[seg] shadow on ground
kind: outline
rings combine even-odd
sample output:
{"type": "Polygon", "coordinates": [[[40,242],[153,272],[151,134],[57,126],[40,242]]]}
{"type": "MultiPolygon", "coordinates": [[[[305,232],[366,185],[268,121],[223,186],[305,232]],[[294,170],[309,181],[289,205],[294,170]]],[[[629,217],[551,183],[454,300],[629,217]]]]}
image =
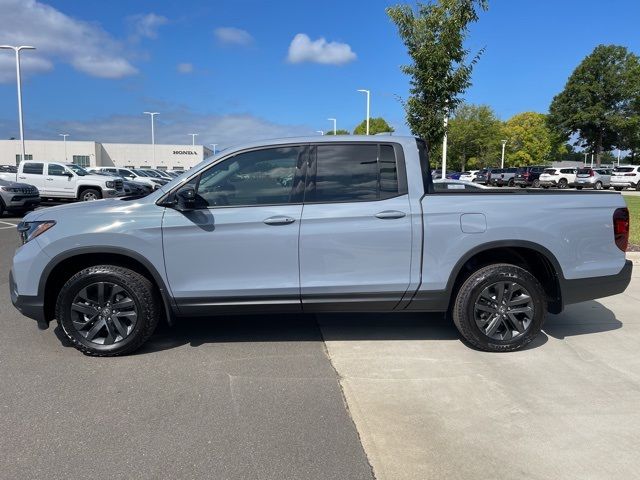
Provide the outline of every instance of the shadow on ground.
{"type": "Polygon", "coordinates": [[[618,320],[612,311],[597,301],[590,301],[567,306],[564,312],[558,315],[548,315],[542,331],[554,338],[562,340],[568,337],[606,332],[619,329],[623,326],[622,322],[618,320]]]}

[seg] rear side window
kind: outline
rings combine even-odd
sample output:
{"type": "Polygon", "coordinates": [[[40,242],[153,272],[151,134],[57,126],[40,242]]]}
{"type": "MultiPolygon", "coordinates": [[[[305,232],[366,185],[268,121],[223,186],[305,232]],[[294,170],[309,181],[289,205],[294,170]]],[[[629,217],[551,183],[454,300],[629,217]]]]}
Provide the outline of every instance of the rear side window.
{"type": "Polygon", "coordinates": [[[633,172],[635,168],[631,167],[616,167],[618,168],[614,169],[614,173],[619,172],[625,173],[626,172],[633,172]]]}
{"type": "Polygon", "coordinates": [[[549,174],[553,174],[552,175],[556,173],[556,170],[554,169],[545,169],[543,173],[549,174]]]}
{"type": "Polygon", "coordinates": [[[559,171],[563,174],[571,174],[575,173],[575,170],[573,169],[562,169],[559,171]]]}
{"type": "Polygon", "coordinates": [[[34,174],[41,175],[43,174],[43,170],[44,164],[42,163],[25,163],[23,166],[23,173],[26,174],[34,174]]]}

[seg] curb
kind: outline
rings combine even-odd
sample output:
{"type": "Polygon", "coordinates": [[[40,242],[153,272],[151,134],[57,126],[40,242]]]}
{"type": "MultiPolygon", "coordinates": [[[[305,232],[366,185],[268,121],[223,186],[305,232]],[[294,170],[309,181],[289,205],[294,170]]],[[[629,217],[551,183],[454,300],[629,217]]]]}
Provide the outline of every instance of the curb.
{"type": "Polygon", "coordinates": [[[630,260],[632,261],[634,265],[640,265],[640,252],[626,252],[626,259],[630,260]]]}

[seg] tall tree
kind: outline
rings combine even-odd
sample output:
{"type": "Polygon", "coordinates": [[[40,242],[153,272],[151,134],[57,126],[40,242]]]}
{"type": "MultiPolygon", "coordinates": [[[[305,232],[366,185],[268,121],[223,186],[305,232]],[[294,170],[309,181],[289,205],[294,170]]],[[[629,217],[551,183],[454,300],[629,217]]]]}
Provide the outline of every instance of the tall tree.
{"type": "Polygon", "coordinates": [[[466,168],[468,159],[473,158],[475,165],[484,166],[489,164],[499,151],[501,127],[501,123],[491,108],[486,105],[461,104],[449,122],[448,142],[449,154],[452,164],[452,168],[459,168],[462,172],[466,168]]]}
{"type": "Polygon", "coordinates": [[[578,66],[570,76],[563,91],[554,97],[550,107],[550,124],[559,130],[566,139],[573,135],[578,135],[578,145],[590,148],[596,154],[596,164],[600,165],[602,152],[623,143],[622,132],[629,126],[634,94],[637,98],[640,80],[637,75],[639,60],[637,56],[621,46],[611,45],[598,45],[578,66]]]}
{"type": "MultiPolygon", "coordinates": [[[[337,129],[335,135],[350,135],[350,133],[348,130],[342,129],[337,129]]],[[[330,131],[325,132],[325,135],[334,135],[334,134],[333,130],[328,130],[330,131]]]]}
{"type": "Polygon", "coordinates": [[[552,134],[547,126],[546,115],[534,112],[524,112],[516,115],[511,118],[505,123],[502,131],[504,139],[507,140],[505,151],[505,165],[512,166],[520,166],[540,164],[549,160],[552,149],[552,134]]]}
{"type": "MultiPolygon", "coordinates": [[[[369,133],[370,135],[374,135],[380,133],[391,133],[395,131],[395,129],[387,123],[385,119],[381,117],[377,117],[373,118],[370,118],[369,133]]],[[[354,135],[362,135],[366,134],[366,118],[354,129],[354,135]]]]}
{"type": "Polygon", "coordinates": [[[478,20],[478,10],[487,10],[488,0],[438,0],[428,4],[418,4],[415,12],[411,5],[400,5],[387,8],[387,13],[395,24],[412,60],[411,64],[402,67],[402,71],[410,77],[410,96],[403,104],[407,117],[407,122],[413,134],[424,139],[431,145],[439,143],[443,139],[444,131],[443,120],[448,111],[455,111],[461,101],[460,95],[470,86],[472,70],[482,51],[468,60],[469,51],[463,47],[470,24],[478,20]]]}

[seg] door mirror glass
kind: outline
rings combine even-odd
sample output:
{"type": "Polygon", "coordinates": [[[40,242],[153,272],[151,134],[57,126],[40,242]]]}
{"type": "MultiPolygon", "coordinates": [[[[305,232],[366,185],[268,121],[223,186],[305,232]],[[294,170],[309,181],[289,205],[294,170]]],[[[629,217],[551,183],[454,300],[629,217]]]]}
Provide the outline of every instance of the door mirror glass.
{"type": "Polygon", "coordinates": [[[182,188],[176,192],[176,208],[180,211],[188,211],[196,209],[196,192],[193,186],[189,185],[182,188]]]}

